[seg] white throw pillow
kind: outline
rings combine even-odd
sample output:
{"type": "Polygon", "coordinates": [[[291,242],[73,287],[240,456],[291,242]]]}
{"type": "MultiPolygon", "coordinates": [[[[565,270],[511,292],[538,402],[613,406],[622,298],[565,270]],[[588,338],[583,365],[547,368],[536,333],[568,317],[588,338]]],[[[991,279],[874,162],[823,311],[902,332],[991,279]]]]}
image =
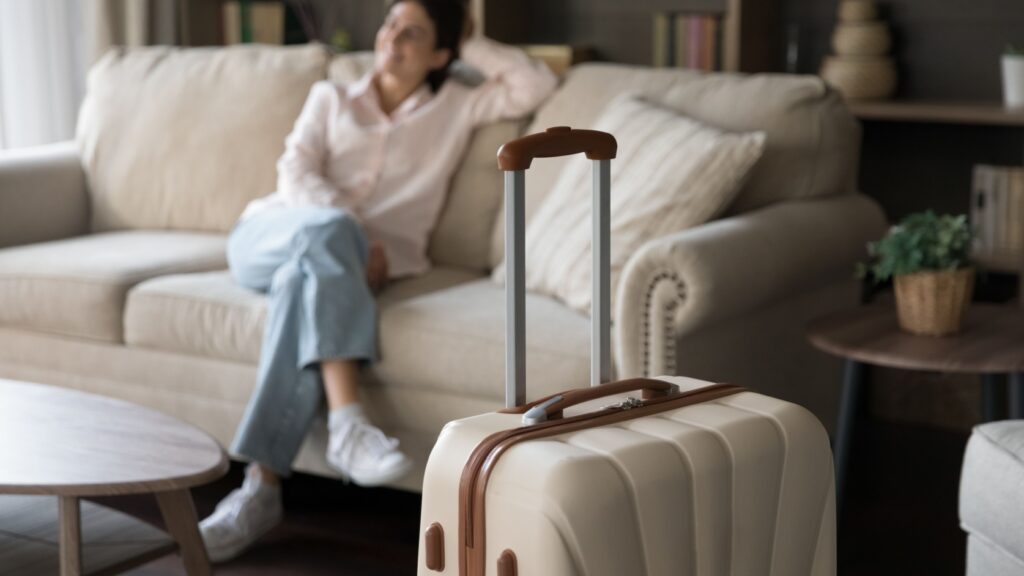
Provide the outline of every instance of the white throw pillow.
{"type": "MultiPolygon", "coordinates": [[[[764,151],[764,132],[726,133],[630,95],[611,101],[593,128],[613,134],[618,142],[618,157],[611,162],[611,301],[614,310],[619,276],[629,257],[650,240],[708,222],[723,212],[736,197],[746,176],[764,151]]],[[[592,283],[591,229],[592,162],[581,159],[567,165],[527,226],[525,243],[526,289],[558,298],[575,310],[590,313],[592,283]]],[[[504,282],[504,261],[494,271],[492,277],[498,283],[504,282]]]]}

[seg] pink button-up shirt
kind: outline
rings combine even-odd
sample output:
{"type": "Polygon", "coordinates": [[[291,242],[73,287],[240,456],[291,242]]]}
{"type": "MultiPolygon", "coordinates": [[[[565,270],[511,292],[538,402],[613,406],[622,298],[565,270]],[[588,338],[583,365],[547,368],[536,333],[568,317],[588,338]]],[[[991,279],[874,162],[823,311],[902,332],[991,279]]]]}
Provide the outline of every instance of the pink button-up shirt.
{"type": "Polygon", "coordinates": [[[277,207],[301,205],[333,206],[348,209],[361,223],[371,241],[381,243],[387,256],[391,278],[425,272],[431,265],[426,256],[428,237],[437,220],[453,174],[462,157],[472,130],[483,123],[529,114],[556,87],[556,78],[545,65],[529,58],[520,50],[481,38],[467,41],[462,48],[462,60],[485,75],[486,81],[475,88],[450,79],[435,94],[424,84],[388,116],[382,111],[370,74],[346,88],[324,80],[314,85],[293,130],[286,140],[286,149],[278,164],[278,192],[250,203],[241,218],[277,207]]]}

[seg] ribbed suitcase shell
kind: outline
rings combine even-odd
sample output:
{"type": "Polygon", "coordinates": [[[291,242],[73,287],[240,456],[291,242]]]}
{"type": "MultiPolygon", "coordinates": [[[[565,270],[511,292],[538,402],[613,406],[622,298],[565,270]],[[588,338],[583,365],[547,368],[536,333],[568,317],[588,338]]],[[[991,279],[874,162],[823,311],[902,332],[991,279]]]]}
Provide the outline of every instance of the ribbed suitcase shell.
{"type": "MultiPolygon", "coordinates": [[[[832,459],[827,434],[817,419],[802,407],[751,392],[743,393],[621,423],[518,444],[509,449],[495,465],[486,490],[486,575],[497,575],[497,558],[506,548],[515,552],[519,575],[555,576],[806,575],[835,575],[835,515],[832,459]]],[[[418,575],[459,575],[459,488],[463,469],[473,449],[492,433],[521,426],[521,415],[491,413],[449,423],[442,432],[428,462],[423,489],[421,537],[434,522],[444,529],[444,570],[427,569],[424,544],[421,540],[418,575]]],[[[682,377],[661,377],[684,391],[704,387],[710,383],[682,377]]],[[[612,397],[582,405],[566,414],[585,412],[616,401],[612,397]]]]}

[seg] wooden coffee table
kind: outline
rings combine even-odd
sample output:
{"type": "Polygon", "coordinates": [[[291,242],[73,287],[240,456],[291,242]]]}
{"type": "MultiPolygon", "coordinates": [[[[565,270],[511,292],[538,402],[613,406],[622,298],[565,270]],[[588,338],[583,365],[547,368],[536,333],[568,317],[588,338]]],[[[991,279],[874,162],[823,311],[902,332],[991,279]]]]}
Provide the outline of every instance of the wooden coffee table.
{"type": "Polygon", "coordinates": [[[62,388],[0,379],[0,495],[0,542],[0,563],[4,574],[51,574],[59,567],[61,575],[117,573],[178,549],[188,575],[210,574],[209,561],[198,530],[196,513],[189,488],[216,480],[227,472],[229,461],[221,447],[208,434],[162,413],[126,402],[62,388]],[[80,498],[143,493],[154,493],[172,538],[150,525],[80,498]]]}
{"type": "Polygon", "coordinates": [[[961,333],[945,337],[916,336],[902,331],[899,327],[894,306],[878,304],[851,308],[814,321],[807,328],[808,338],[815,347],[844,359],[845,365],[838,428],[834,443],[837,483],[837,502],[842,502],[856,411],[861,399],[865,365],[872,365],[904,369],[951,373],[967,373],[980,375],[982,380],[982,421],[997,420],[999,376],[1006,375],[1009,381],[1009,415],[1013,418],[1024,418],[1024,310],[1018,307],[983,304],[972,304],[967,313],[961,333]]]}

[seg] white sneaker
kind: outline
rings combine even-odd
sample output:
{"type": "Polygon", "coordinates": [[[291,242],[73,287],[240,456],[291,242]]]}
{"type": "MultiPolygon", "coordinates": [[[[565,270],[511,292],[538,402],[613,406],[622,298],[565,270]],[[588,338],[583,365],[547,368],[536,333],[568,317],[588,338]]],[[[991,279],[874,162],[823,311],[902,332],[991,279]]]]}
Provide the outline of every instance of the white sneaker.
{"type": "Polygon", "coordinates": [[[239,555],[257,540],[282,521],[283,513],[280,486],[270,486],[262,481],[251,463],[246,472],[246,477],[241,487],[234,490],[218,504],[213,514],[200,522],[200,531],[211,562],[223,562],[239,555]]]}
{"type": "Polygon", "coordinates": [[[413,468],[413,461],[398,450],[398,440],[387,436],[378,428],[371,424],[362,414],[358,412],[330,426],[328,447],[326,457],[328,464],[356,484],[368,487],[390,483],[408,474],[413,468]]]}

